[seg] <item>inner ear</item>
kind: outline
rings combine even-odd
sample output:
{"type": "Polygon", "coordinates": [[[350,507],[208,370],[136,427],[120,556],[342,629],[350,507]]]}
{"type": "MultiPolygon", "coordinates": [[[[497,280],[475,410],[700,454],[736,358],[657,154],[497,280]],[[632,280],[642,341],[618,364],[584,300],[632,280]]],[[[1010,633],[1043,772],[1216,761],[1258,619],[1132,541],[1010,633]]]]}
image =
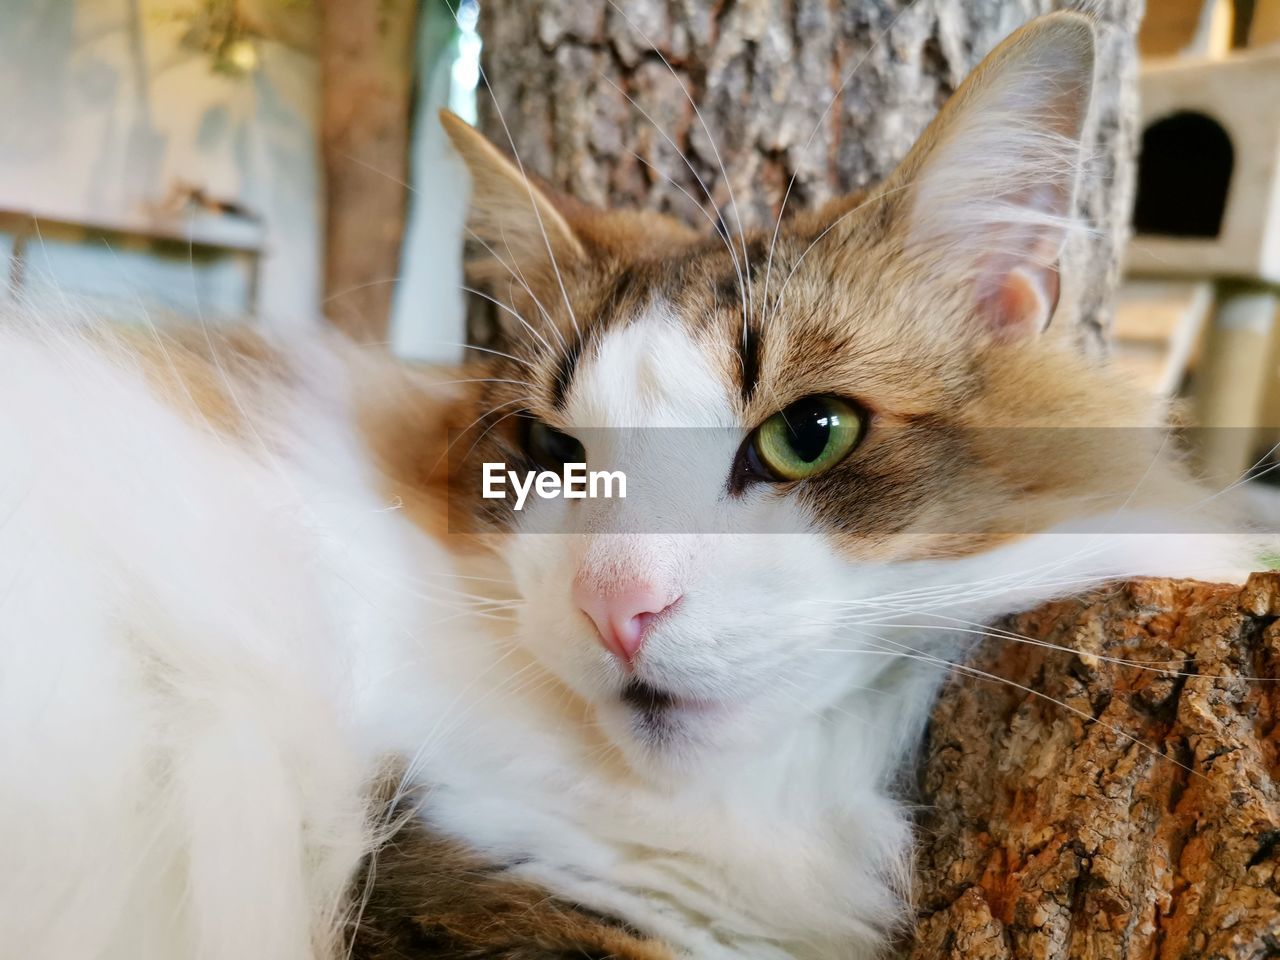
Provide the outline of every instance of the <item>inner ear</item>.
{"type": "Polygon", "coordinates": [[[988,289],[978,291],[977,310],[994,334],[1001,339],[1017,339],[1030,334],[1043,333],[1048,327],[1057,308],[1060,294],[1060,280],[1057,262],[1050,266],[1030,268],[1020,265],[1008,270],[992,270],[988,289]]]}
{"type": "Polygon", "coordinates": [[[971,291],[972,323],[1001,339],[1034,335],[1049,325],[1060,294],[1059,264],[1067,238],[1075,227],[1074,199],[1082,153],[1081,143],[1093,78],[1093,29],[1089,20],[1077,14],[1054,14],[1031,22],[995,49],[956,92],[884,188],[886,197],[901,195],[897,225],[905,252],[939,282],[971,291]]]}

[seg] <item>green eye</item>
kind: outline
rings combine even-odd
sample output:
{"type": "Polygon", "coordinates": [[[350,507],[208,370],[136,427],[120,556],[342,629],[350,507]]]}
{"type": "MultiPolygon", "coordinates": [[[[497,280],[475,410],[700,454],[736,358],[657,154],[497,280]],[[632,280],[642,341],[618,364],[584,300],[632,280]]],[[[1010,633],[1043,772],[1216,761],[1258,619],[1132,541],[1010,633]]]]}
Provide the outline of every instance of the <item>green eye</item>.
{"type": "Polygon", "coordinates": [[[582,443],[570,435],[554,428],[540,420],[529,418],[525,420],[525,428],[522,440],[527,454],[541,467],[546,470],[559,471],[565,463],[584,463],[586,458],[582,443]]]}
{"type": "Polygon", "coordinates": [[[776,481],[791,481],[815,476],[836,465],[854,449],[862,435],[862,419],[857,409],[849,402],[830,396],[811,396],[797,401],[764,422],[753,434],[747,446],[748,467],[764,479],[776,481]]]}

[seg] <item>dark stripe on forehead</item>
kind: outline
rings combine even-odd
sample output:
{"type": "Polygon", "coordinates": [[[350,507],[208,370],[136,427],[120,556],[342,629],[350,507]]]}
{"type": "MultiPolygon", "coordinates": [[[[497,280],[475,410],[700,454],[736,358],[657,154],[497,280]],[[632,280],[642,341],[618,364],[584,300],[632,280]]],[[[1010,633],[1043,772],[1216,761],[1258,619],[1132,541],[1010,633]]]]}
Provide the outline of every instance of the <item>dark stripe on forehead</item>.
{"type": "Polygon", "coordinates": [[[581,334],[575,332],[567,342],[554,370],[551,386],[551,405],[558,410],[563,410],[570,385],[573,379],[577,364],[580,358],[583,346],[581,334]]]}
{"type": "MultiPolygon", "coordinates": [[[[747,240],[745,246],[736,237],[730,245],[731,250],[715,249],[708,251],[720,261],[726,260],[722,254],[728,253],[728,258],[718,276],[715,288],[717,296],[721,299],[749,304],[762,293],[759,289],[762,279],[775,265],[768,263],[772,244],[760,236],[747,240]]],[[[754,303],[754,308],[758,310],[762,304],[754,303]]]]}
{"type": "Polygon", "coordinates": [[[742,304],[745,300],[745,295],[740,277],[735,268],[721,275],[715,287],[715,294],[718,300],[731,304],[742,304]]]}
{"type": "Polygon", "coordinates": [[[637,270],[633,265],[619,270],[613,279],[604,298],[604,312],[615,312],[625,303],[629,300],[638,281],[637,270]]]}
{"type": "Polygon", "coordinates": [[[619,272],[603,297],[590,325],[584,330],[577,328],[563,347],[563,351],[557,360],[550,387],[550,400],[553,408],[563,411],[584,347],[584,337],[597,339],[621,319],[633,314],[635,301],[652,285],[639,267],[633,266],[619,272]]]}
{"type": "Polygon", "coordinates": [[[742,378],[741,386],[744,403],[749,403],[759,380],[761,343],[758,331],[751,324],[746,324],[736,339],[740,356],[742,378]]]}
{"type": "Polygon", "coordinates": [[[773,243],[760,236],[748,240],[745,264],[749,279],[753,285],[758,284],[771,266],[769,262],[769,254],[773,243]]]}

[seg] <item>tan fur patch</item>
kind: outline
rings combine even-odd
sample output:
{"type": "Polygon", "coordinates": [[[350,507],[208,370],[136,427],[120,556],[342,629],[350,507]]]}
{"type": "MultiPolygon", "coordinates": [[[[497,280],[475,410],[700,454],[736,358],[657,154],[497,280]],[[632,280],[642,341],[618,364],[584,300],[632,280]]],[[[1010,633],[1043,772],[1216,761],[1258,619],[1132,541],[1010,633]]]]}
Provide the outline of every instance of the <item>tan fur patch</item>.
{"type": "Polygon", "coordinates": [[[209,331],[174,326],[163,328],[97,328],[91,333],[108,357],[139,371],[151,388],[184,417],[227,436],[242,438],[255,417],[266,415],[273,404],[263,396],[264,388],[287,389],[295,383],[287,356],[259,332],[246,325],[209,331]]]}
{"type": "Polygon", "coordinates": [[[354,904],[351,910],[359,922],[351,938],[351,960],[617,960],[674,960],[674,954],[659,942],[645,939],[622,924],[555,898],[542,888],[514,878],[504,864],[490,862],[431,830],[419,817],[411,817],[381,849],[353,885],[354,897],[368,896],[366,902],[354,904]]]}

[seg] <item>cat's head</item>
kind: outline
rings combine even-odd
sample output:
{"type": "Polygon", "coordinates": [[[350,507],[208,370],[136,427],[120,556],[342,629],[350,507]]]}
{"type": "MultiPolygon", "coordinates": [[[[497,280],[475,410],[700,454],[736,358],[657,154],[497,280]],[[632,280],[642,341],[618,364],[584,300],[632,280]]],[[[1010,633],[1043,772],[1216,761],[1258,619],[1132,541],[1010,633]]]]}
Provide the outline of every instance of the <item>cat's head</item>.
{"type": "Polygon", "coordinates": [[[1154,423],[1155,407],[1085,361],[1072,348],[1069,297],[1060,295],[1059,259],[1069,232],[1093,71],[1093,27],[1079,16],[1057,15],[1036,21],[1002,44],[964,84],[884,186],[746,237],[703,236],[663,216],[587,209],[542,187],[460,120],[446,116],[445,126],[473,176],[469,269],[496,299],[504,333],[478,394],[473,433],[461,441],[474,463],[460,495],[500,540],[520,593],[520,640],[593,706],[605,731],[634,759],[662,763],[697,756],[704,748],[765,743],[882,669],[886,656],[833,656],[850,637],[850,609],[835,603],[909,591],[920,575],[1070,517],[1079,505],[1122,490],[1130,473],[1149,465],[1150,450],[1134,450],[1133,463],[1103,467],[1096,432],[1060,428],[1154,423]],[[528,499],[523,508],[481,497],[480,462],[500,462],[518,472],[580,460],[591,470],[622,470],[630,487],[627,499],[528,499]]]}

